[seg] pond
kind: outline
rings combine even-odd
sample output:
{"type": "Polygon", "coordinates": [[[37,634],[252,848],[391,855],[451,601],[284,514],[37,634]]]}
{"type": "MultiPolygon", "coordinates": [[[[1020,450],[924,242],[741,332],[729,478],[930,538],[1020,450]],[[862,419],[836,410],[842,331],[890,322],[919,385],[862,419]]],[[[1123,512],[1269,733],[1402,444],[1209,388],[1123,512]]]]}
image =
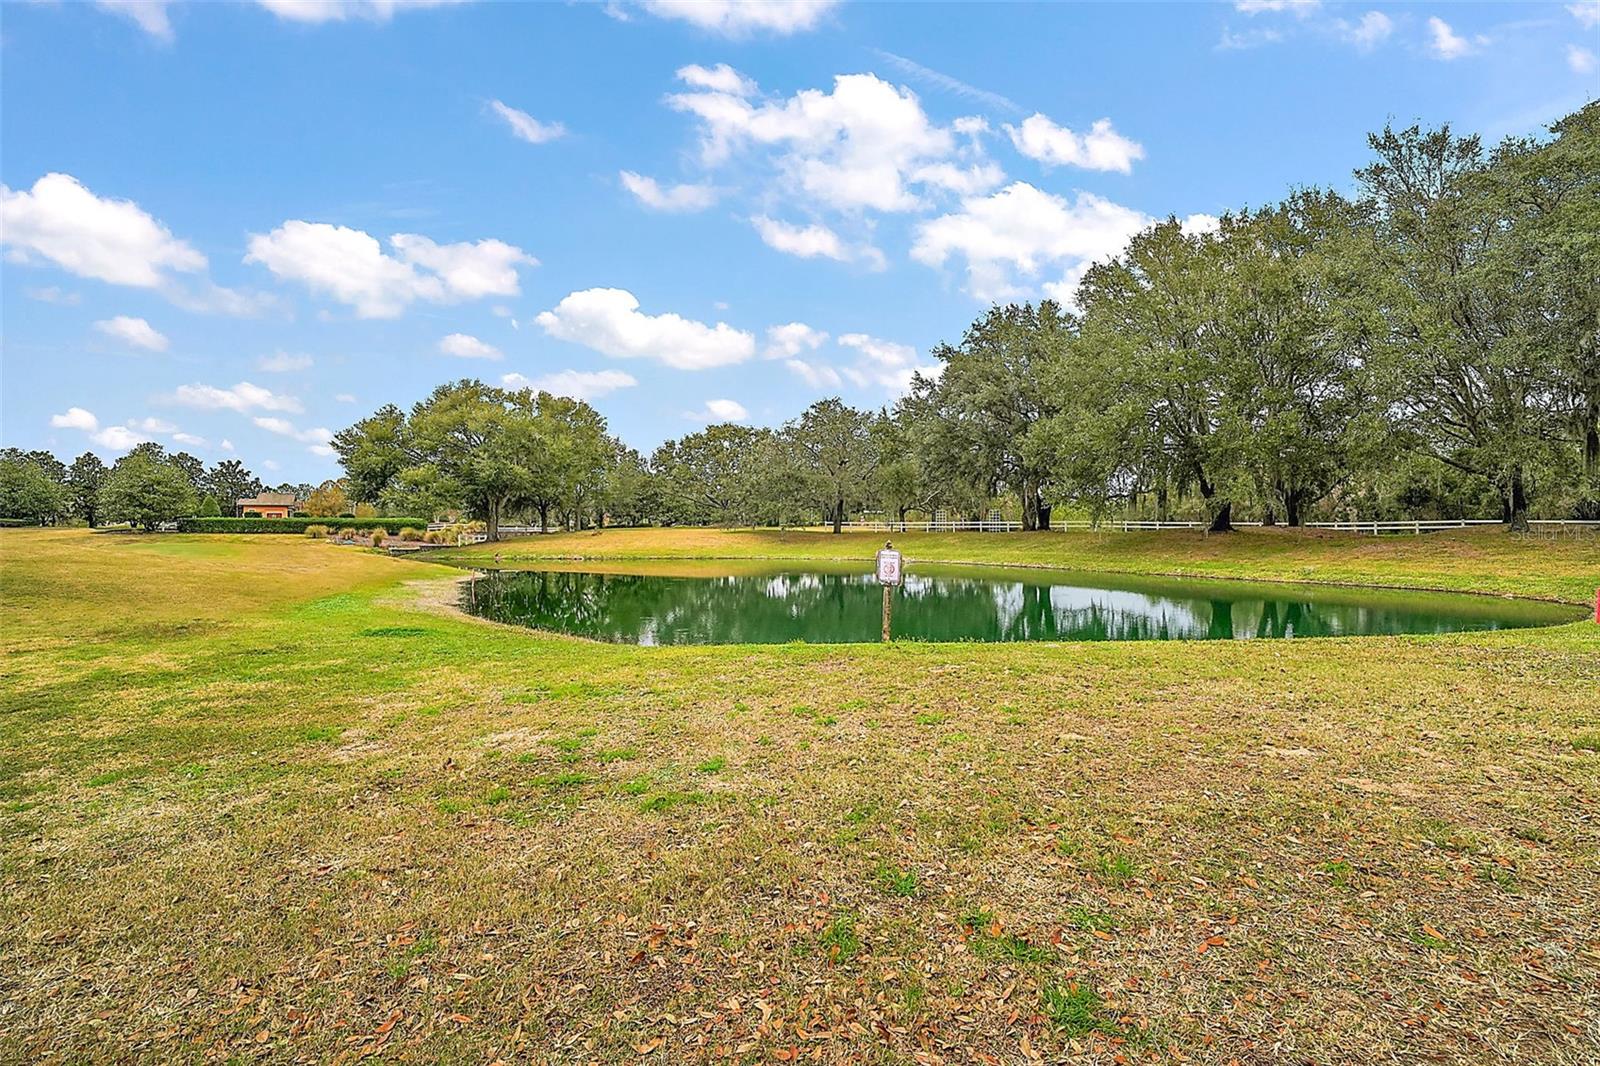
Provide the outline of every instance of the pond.
{"type": "MultiPolygon", "coordinates": [[[[904,640],[1001,642],[1020,641],[1245,639],[1437,633],[1528,627],[1569,622],[1580,616],[1575,608],[1538,602],[1465,595],[1146,577],[1035,569],[911,564],[903,587],[894,593],[893,636],[904,640]]],[[[487,571],[463,588],[461,607],[487,619],[617,643],[650,645],[806,642],[813,643],[873,642],[880,639],[881,589],[862,564],[784,563],[634,563],[487,571]]]]}

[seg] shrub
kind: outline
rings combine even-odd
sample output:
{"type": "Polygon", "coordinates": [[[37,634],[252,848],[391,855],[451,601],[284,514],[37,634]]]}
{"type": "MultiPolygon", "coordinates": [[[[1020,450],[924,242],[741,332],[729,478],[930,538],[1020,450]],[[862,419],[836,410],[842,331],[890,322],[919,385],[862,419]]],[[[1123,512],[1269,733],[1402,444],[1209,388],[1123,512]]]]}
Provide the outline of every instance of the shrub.
{"type": "Polygon", "coordinates": [[[373,546],[381,546],[384,542],[386,538],[386,533],[384,529],[380,528],[375,528],[368,531],[373,546]]]}
{"type": "Polygon", "coordinates": [[[370,519],[303,518],[279,519],[247,518],[197,518],[182,518],[177,523],[179,533],[266,533],[303,535],[310,525],[319,525],[331,532],[380,527],[387,533],[393,533],[408,525],[413,527],[425,525],[424,521],[415,517],[405,517],[370,519]]]}
{"type": "Polygon", "coordinates": [[[313,539],[324,539],[330,532],[329,526],[321,524],[307,525],[304,532],[307,537],[313,539]]]}
{"type": "Polygon", "coordinates": [[[400,529],[398,533],[399,540],[407,541],[420,541],[424,539],[424,531],[413,527],[408,526],[400,529]]]}

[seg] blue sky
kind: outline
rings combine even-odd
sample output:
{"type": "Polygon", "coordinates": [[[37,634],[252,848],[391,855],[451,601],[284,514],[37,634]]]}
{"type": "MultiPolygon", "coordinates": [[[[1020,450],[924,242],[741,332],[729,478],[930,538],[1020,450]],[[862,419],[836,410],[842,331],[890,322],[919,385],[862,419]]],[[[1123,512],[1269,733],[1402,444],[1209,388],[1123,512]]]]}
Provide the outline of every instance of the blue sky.
{"type": "Polygon", "coordinates": [[[389,401],[408,407],[436,384],[463,376],[537,384],[591,399],[625,441],[644,450],[714,419],[776,425],[826,394],[866,407],[891,403],[937,342],[954,339],[992,300],[1070,294],[1075,277],[1151,219],[1174,215],[1199,228],[1224,210],[1269,202],[1299,183],[1348,188],[1370,132],[1387,121],[1445,123],[1493,137],[1530,132],[1600,94],[1600,2],[1495,5],[1298,3],[975,5],[622,2],[605,5],[266,1],[259,3],[6,3],[0,10],[0,235],[3,239],[0,437],[7,444],[113,457],[146,438],[214,460],[237,456],[270,482],[337,476],[326,436],[389,401]]]}

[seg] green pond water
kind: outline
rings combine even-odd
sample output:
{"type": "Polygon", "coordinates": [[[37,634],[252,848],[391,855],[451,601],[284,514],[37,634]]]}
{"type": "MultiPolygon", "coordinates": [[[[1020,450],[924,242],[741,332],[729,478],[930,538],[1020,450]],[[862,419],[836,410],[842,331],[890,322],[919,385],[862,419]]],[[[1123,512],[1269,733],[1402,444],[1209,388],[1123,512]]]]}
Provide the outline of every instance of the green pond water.
{"type": "MultiPolygon", "coordinates": [[[[1290,638],[1459,632],[1540,626],[1573,621],[1580,612],[1560,605],[1470,595],[1338,589],[1314,586],[1157,578],[1031,569],[911,564],[903,587],[893,592],[893,637],[925,641],[1148,640],[1290,638]]],[[[882,592],[866,566],[801,563],[630,564],[485,571],[462,589],[462,608],[485,618],[610,642],[650,645],[808,642],[815,643],[873,642],[880,639],[882,592]]]]}

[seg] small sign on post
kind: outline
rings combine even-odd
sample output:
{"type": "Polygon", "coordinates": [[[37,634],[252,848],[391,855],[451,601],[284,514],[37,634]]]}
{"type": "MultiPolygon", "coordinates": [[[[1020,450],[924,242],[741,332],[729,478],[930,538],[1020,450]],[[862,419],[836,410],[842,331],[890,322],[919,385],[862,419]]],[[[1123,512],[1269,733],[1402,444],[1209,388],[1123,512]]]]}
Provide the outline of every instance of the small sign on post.
{"type": "Polygon", "coordinates": [[[892,548],[892,543],[886,542],[885,549],[878,551],[876,558],[876,567],[877,579],[880,584],[887,586],[898,586],[903,584],[902,573],[902,556],[900,552],[892,548]]]}
{"type": "Polygon", "coordinates": [[[902,554],[892,548],[892,542],[886,542],[885,547],[876,554],[876,577],[882,588],[882,642],[890,642],[891,636],[892,593],[894,588],[903,584],[902,554]]]}

